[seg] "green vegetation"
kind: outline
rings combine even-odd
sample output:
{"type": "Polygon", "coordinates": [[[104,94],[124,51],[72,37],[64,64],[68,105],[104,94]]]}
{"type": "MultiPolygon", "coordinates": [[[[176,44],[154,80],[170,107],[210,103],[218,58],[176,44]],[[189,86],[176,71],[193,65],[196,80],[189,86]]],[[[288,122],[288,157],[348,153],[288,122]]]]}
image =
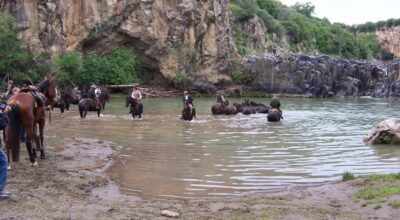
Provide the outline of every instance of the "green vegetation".
{"type": "Polygon", "coordinates": [[[187,75],[180,71],[177,71],[173,77],[172,77],[171,81],[175,87],[180,88],[184,87],[186,84],[186,83],[188,80],[187,75]]]}
{"type": "Polygon", "coordinates": [[[355,179],[355,177],[352,173],[347,171],[348,172],[343,173],[342,177],[342,181],[347,181],[355,179]]]}
{"type": "MultiPolygon", "coordinates": [[[[387,202],[387,198],[396,195],[400,194],[400,173],[396,174],[377,174],[368,176],[363,178],[362,187],[353,195],[353,199],[357,201],[364,200],[362,206],[365,207],[371,204],[376,204],[374,209],[378,209],[382,207],[382,203],[383,204],[387,202]]],[[[391,201],[387,203],[387,204],[394,208],[400,208],[400,201],[391,201]]]]}
{"type": "MultiPolygon", "coordinates": [[[[277,0],[232,0],[230,4],[230,8],[238,23],[245,20],[258,16],[262,21],[268,33],[280,36],[287,35],[289,44],[288,48],[293,52],[318,53],[322,53],[330,55],[337,55],[345,58],[358,59],[370,59],[374,58],[386,60],[393,59],[393,55],[380,47],[376,37],[373,33],[367,33],[373,31],[382,26],[388,27],[400,24],[400,19],[391,19],[385,22],[367,24],[355,27],[351,27],[338,23],[331,23],[326,18],[322,19],[313,17],[315,6],[308,2],[303,4],[297,3],[291,7],[286,6],[277,0]]],[[[245,55],[254,52],[243,43],[248,36],[244,35],[237,28],[234,29],[236,46],[240,54],[245,55]]],[[[277,47],[285,47],[285,45],[278,45],[282,43],[278,41],[274,42],[277,47]]]]}
{"type": "Polygon", "coordinates": [[[354,33],[363,32],[374,32],[382,28],[389,28],[395,26],[399,26],[400,24],[400,19],[389,19],[385,21],[372,22],[368,22],[364,24],[354,25],[350,26],[349,29],[350,31],[354,33]]]}
{"type": "Polygon", "coordinates": [[[11,75],[14,80],[27,81],[36,81],[41,78],[47,72],[43,73],[42,71],[48,71],[47,65],[42,62],[43,54],[41,54],[35,58],[33,52],[34,54],[34,48],[29,48],[22,40],[18,39],[17,35],[16,24],[14,18],[10,15],[4,12],[0,12],[0,75],[1,79],[6,79],[4,78],[11,75]],[[38,66],[33,60],[38,59],[38,66]]]}
{"type": "Polygon", "coordinates": [[[68,84],[70,83],[81,86],[87,86],[91,83],[100,84],[119,84],[141,82],[137,74],[137,68],[141,66],[137,62],[135,56],[132,51],[124,48],[117,48],[109,53],[102,55],[98,55],[92,52],[83,57],[77,52],[66,53],[60,56],[55,59],[55,67],[60,84],[68,84]]]}

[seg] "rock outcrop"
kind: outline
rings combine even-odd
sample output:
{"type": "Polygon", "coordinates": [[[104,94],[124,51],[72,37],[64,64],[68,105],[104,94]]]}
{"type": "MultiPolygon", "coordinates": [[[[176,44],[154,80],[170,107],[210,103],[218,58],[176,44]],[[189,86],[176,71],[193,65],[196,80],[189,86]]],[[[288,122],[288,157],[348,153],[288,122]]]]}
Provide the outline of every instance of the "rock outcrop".
{"type": "Polygon", "coordinates": [[[236,63],[242,63],[236,67],[252,79],[252,84],[246,89],[260,90],[269,93],[303,94],[308,97],[357,96],[390,97],[400,97],[400,64],[399,62],[384,66],[375,65],[367,62],[354,61],[322,55],[316,56],[297,55],[293,54],[285,57],[279,56],[265,55],[264,57],[252,56],[246,57],[236,63]]]}
{"type": "Polygon", "coordinates": [[[387,120],[380,122],[370,133],[365,139],[364,137],[364,142],[371,144],[400,144],[400,123],[396,122],[396,120],[394,119],[387,119],[387,120]]]}
{"type": "Polygon", "coordinates": [[[88,51],[107,52],[119,46],[127,46],[135,49],[136,53],[144,58],[151,70],[161,73],[165,78],[171,78],[178,72],[186,74],[191,80],[202,80],[215,83],[221,80],[230,80],[226,74],[228,65],[227,60],[236,54],[234,48],[230,26],[229,0],[119,0],[32,0],[28,1],[20,0],[13,1],[5,0],[0,0],[0,10],[8,12],[16,18],[17,26],[21,36],[38,52],[44,51],[53,56],[60,54],[66,51],[79,50],[84,53],[88,51]]]}
{"type": "Polygon", "coordinates": [[[377,38],[381,46],[387,50],[395,55],[395,57],[400,57],[400,26],[394,26],[396,27],[387,28],[383,28],[376,31],[377,38]]]}

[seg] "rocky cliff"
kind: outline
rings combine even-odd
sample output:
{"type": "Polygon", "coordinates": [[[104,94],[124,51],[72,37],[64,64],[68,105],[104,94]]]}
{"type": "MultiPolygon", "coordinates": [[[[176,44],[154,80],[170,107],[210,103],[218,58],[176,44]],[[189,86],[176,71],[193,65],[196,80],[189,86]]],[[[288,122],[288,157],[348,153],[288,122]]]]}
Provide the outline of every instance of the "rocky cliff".
{"type": "Polygon", "coordinates": [[[339,58],[335,58],[324,55],[315,56],[295,55],[279,56],[265,55],[264,57],[254,56],[246,57],[237,62],[236,68],[238,68],[250,78],[252,79],[252,83],[246,89],[253,90],[263,91],[269,93],[281,93],[305,95],[307,97],[323,97],[368,96],[383,98],[390,97],[400,97],[400,61],[385,65],[376,65],[365,62],[347,60],[339,58]]]}
{"type": "Polygon", "coordinates": [[[384,48],[395,55],[395,57],[400,57],[400,26],[396,26],[396,27],[387,28],[383,28],[377,31],[376,32],[376,33],[378,40],[383,48],[384,48]]]}
{"type": "Polygon", "coordinates": [[[226,74],[228,65],[227,60],[236,54],[230,29],[229,8],[228,0],[109,0],[0,0],[0,10],[7,11],[15,17],[20,35],[24,39],[37,51],[44,51],[54,56],[67,51],[78,50],[84,53],[88,51],[107,52],[119,46],[125,46],[134,48],[137,54],[147,62],[147,66],[154,72],[159,72],[166,78],[170,78],[179,72],[186,74],[191,80],[203,80],[214,83],[230,79],[226,74]]]}

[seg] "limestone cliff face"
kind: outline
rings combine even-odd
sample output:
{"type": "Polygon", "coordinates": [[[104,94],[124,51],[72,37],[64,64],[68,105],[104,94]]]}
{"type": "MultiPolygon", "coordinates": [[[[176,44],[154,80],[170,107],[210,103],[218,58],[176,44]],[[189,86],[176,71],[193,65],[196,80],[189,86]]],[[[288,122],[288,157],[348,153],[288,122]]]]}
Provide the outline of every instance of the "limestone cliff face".
{"type": "Polygon", "coordinates": [[[382,46],[382,47],[386,49],[397,57],[400,57],[400,25],[396,27],[388,28],[384,28],[377,31],[376,32],[376,33],[378,40],[382,46]]]}
{"type": "Polygon", "coordinates": [[[228,65],[227,61],[232,56],[236,56],[230,26],[228,0],[13,0],[0,0],[0,10],[7,11],[15,17],[20,34],[36,51],[45,51],[54,56],[66,51],[79,50],[83,52],[91,51],[106,52],[120,46],[126,46],[134,48],[137,54],[145,59],[150,69],[160,72],[165,78],[171,78],[178,72],[184,73],[192,80],[203,80],[214,83],[223,80],[229,80],[227,73],[228,65]]]}

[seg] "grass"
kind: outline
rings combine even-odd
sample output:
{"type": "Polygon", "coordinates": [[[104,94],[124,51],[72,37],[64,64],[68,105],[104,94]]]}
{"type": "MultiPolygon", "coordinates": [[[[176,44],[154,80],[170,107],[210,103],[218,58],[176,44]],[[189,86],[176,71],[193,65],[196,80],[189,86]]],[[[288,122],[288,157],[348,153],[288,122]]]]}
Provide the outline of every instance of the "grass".
{"type": "Polygon", "coordinates": [[[400,208],[400,201],[391,201],[388,203],[389,205],[390,206],[393,208],[398,209],[400,208]]]}
{"type": "Polygon", "coordinates": [[[342,180],[343,182],[355,179],[354,173],[353,175],[351,172],[346,171],[346,172],[342,174],[342,180]]]}
{"type": "MultiPolygon", "coordinates": [[[[352,196],[355,201],[365,200],[361,206],[365,207],[371,204],[375,204],[374,209],[376,210],[382,208],[382,205],[387,202],[388,197],[400,194],[400,173],[395,174],[376,174],[364,177],[361,177],[365,180],[362,187],[352,196]]],[[[386,204],[394,208],[400,208],[400,201],[391,201],[386,204]]],[[[352,178],[352,174],[347,174],[345,173],[342,178],[344,182],[348,178],[352,178]]]]}

